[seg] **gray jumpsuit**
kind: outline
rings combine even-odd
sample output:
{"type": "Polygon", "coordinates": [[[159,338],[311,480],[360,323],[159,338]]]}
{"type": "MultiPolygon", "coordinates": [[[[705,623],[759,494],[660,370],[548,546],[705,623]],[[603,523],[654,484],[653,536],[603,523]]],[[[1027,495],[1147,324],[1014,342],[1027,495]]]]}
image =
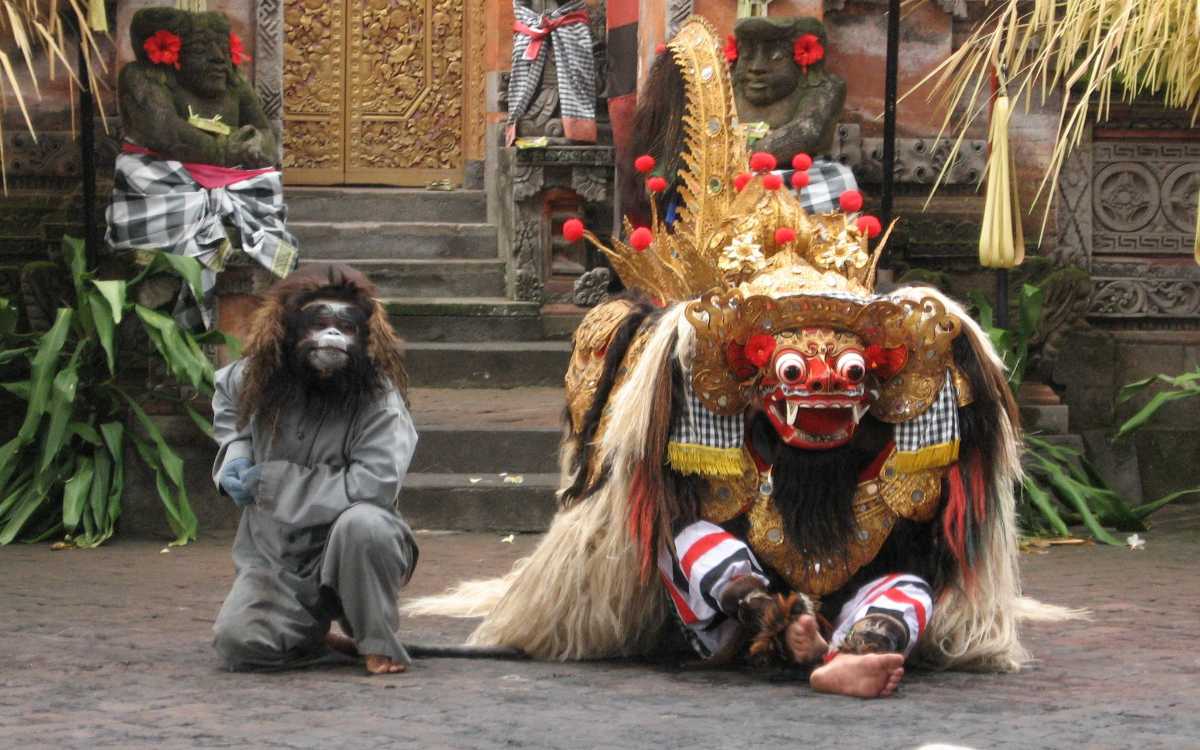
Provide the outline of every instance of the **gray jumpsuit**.
{"type": "Polygon", "coordinates": [[[237,429],[237,411],[244,359],[217,371],[214,400],[214,430],[219,449],[212,472],[215,482],[228,462],[243,457],[262,467],[255,502],[243,510],[232,553],[238,575],[214,623],[214,646],[230,669],[267,669],[310,664],[328,655],[322,640],[335,617],[364,654],[381,654],[406,664],[410,660],[398,637],[398,594],[411,576],[419,554],[411,532],[394,507],[418,438],[400,394],[392,389],[355,410],[330,407],[305,409],[302,403],[280,415],[275,433],[255,419],[244,429],[237,429]]]}

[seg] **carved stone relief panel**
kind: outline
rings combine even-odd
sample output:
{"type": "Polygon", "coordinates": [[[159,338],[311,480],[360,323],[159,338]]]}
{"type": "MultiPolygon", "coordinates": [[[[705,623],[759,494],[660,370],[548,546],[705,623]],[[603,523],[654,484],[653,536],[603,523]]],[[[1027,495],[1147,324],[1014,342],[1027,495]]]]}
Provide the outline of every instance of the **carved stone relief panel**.
{"type": "MultiPolygon", "coordinates": [[[[930,184],[936,181],[948,158],[952,143],[952,139],[920,138],[898,138],[896,142],[895,179],[899,183],[930,184]]],[[[830,158],[850,167],[861,182],[879,184],[882,180],[882,161],[883,145],[882,138],[862,137],[860,124],[844,123],[838,125],[830,158]]],[[[958,154],[942,184],[976,184],[986,165],[986,141],[967,139],[961,145],[958,154]]]]}
{"type": "Polygon", "coordinates": [[[1097,141],[1092,145],[1093,175],[1091,191],[1093,219],[1092,248],[1094,256],[1111,255],[1191,255],[1196,215],[1197,193],[1200,189],[1200,143],[1177,141],[1097,141]]]}

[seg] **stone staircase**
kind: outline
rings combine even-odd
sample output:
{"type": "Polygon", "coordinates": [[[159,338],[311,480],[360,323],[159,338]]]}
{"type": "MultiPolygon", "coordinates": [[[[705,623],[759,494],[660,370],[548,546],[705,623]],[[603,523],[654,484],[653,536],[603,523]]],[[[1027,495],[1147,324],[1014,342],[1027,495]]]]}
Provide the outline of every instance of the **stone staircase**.
{"type": "Polygon", "coordinates": [[[302,263],[338,260],[365,271],[379,287],[394,326],[406,341],[414,417],[421,437],[401,500],[402,511],[415,528],[503,531],[542,531],[553,513],[560,412],[563,406],[562,381],[569,355],[572,318],[544,319],[539,304],[509,300],[505,293],[505,262],[498,257],[497,229],[487,222],[485,193],[467,190],[448,192],[384,188],[288,188],[289,226],[301,242],[302,263]]]}

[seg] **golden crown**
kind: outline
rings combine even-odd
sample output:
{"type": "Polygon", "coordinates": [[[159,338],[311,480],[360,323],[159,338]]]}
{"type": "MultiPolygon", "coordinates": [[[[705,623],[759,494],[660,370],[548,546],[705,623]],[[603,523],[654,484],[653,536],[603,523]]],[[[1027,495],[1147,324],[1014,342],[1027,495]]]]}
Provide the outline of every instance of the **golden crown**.
{"type": "Polygon", "coordinates": [[[689,301],[685,313],[697,334],[691,375],[694,391],[712,412],[735,414],[750,402],[755,378],[740,379],[727,362],[727,347],[759,333],[772,334],[799,327],[827,326],[855,333],[867,343],[888,348],[906,348],[905,376],[886,381],[871,412],[885,421],[904,421],[927,409],[945,375],[951,344],[962,324],[934,297],[910,299],[875,297],[876,268],[887,238],[886,233],[873,253],[869,249],[867,232],[845,212],[809,215],[793,192],[784,188],[769,154],[748,155],[746,128],[738,123],[729,71],[714,29],[703,18],[692,16],[667,46],[685,81],[685,151],[679,177],[680,205],[676,222],[669,228],[661,221],[655,195],[664,187],[659,177],[647,181],[651,194],[651,228],[635,228],[625,219],[625,240],[615,239],[608,248],[576,220],[568,233],[585,237],[606,255],[626,286],[644,291],[662,304],[689,301]]]}

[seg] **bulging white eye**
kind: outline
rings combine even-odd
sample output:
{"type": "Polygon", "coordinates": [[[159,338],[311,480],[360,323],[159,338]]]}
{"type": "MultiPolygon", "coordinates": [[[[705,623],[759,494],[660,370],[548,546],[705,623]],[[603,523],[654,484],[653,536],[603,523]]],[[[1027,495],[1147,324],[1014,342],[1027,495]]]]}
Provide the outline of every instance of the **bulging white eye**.
{"type": "Polygon", "coordinates": [[[867,371],[864,357],[861,353],[854,351],[848,351],[840,354],[836,362],[836,369],[839,374],[848,381],[854,383],[860,382],[865,376],[867,371]]]}
{"type": "Polygon", "coordinates": [[[805,378],[807,368],[803,357],[796,353],[789,352],[781,355],[777,360],[775,367],[777,376],[783,383],[796,384],[805,378]]]}

